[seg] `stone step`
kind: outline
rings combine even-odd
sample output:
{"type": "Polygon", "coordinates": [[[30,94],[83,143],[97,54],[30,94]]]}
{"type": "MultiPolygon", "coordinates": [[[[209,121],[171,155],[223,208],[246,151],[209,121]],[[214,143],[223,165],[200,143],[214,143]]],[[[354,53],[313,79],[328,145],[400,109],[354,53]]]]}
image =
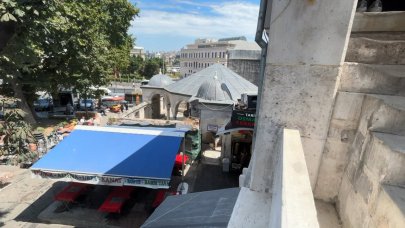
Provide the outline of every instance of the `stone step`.
{"type": "Polygon", "coordinates": [[[350,62],[346,62],[343,64],[341,78],[339,87],[339,91],[349,92],[366,93],[378,94],[393,95],[398,95],[405,94],[405,65],[385,65],[367,64],[350,62]]]}
{"type": "Polygon", "coordinates": [[[405,31],[405,12],[397,11],[393,11],[389,12],[366,12],[362,13],[360,12],[356,12],[353,22],[352,33],[355,32],[394,32],[405,31]]]}
{"type": "Polygon", "coordinates": [[[372,216],[370,225],[374,227],[405,227],[405,187],[385,184],[381,186],[381,192],[378,197],[377,204],[375,212],[372,216]]]}
{"type": "Polygon", "coordinates": [[[401,41],[405,40],[405,31],[403,32],[367,32],[355,33],[351,33],[350,38],[365,38],[382,41],[401,41]]]}
{"type": "Polygon", "coordinates": [[[394,134],[399,135],[405,135],[405,97],[399,96],[379,95],[367,94],[364,98],[359,126],[359,130],[363,135],[367,135],[367,131],[371,130],[371,131],[394,134]]]}
{"type": "Polygon", "coordinates": [[[352,37],[349,41],[348,47],[345,60],[347,62],[354,62],[374,64],[380,64],[395,65],[400,64],[405,65],[405,40],[391,40],[373,39],[366,37],[352,37]]]}
{"type": "Polygon", "coordinates": [[[371,139],[367,148],[364,155],[364,164],[367,168],[369,176],[374,176],[377,182],[375,184],[381,183],[394,184],[405,184],[405,136],[376,132],[372,132],[371,139]]]}
{"type": "MultiPolygon", "coordinates": [[[[405,226],[381,226],[380,222],[388,222],[382,220],[381,214],[384,210],[378,212],[379,208],[386,206],[393,208],[393,203],[386,197],[382,200],[382,185],[392,185],[403,186],[405,182],[405,137],[396,135],[376,132],[371,132],[365,138],[358,135],[359,143],[353,150],[345,174],[342,178],[342,183],[339,192],[339,208],[341,217],[345,227],[405,227],[405,226]]],[[[403,219],[403,214],[396,218],[403,219]]],[[[393,224],[403,224],[403,220],[402,222],[393,224]]]]}

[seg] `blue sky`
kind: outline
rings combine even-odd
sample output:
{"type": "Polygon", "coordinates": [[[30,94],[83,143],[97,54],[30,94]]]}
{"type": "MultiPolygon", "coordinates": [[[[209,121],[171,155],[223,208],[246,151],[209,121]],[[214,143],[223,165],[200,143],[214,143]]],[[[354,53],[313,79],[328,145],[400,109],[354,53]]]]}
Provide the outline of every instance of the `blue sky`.
{"type": "Polygon", "coordinates": [[[136,45],[144,47],[147,51],[162,51],[179,50],[187,44],[193,43],[196,38],[220,38],[238,36],[246,36],[248,40],[253,41],[257,23],[260,0],[193,0],[129,0],[141,10],[139,17],[135,18],[129,31],[129,33],[136,37],[136,45]]]}

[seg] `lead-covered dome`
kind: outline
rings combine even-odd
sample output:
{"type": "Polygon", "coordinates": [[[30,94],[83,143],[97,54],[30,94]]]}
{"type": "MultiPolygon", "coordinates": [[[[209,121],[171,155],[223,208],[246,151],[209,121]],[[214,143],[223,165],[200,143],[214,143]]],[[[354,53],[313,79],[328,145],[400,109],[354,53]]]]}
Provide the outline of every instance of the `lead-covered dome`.
{"type": "Polygon", "coordinates": [[[232,97],[229,90],[226,85],[226,84],[218,80],[217,76],[214,76],[214,77],[202,83],[198,90],[198,91],[195,97],[198,98],[210,101],[228,101],[232,100],[232,97]]]}
{"type": "Polygon", "coordinates": [[[149,79],[148,86],[157,87],[164,87],[173,83],[174,83],[172,79],[168,76],[163,74],[156,74],[158,75],[154,75],[150,80],[149,79]]]}

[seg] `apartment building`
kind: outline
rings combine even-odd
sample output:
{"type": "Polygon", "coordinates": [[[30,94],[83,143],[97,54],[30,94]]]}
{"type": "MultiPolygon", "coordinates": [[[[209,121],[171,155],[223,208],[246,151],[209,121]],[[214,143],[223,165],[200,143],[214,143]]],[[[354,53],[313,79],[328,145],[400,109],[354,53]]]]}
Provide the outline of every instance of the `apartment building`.
{"type": "MultiPolygon", "coordinates": [[[[228,67],[231,53],[232,51],[245,52],[255,52],[259,53],[259,55],[253,55],[258,57],[253,60],[259,61],[260,58],[260,47],[256,43],[247,41],[245,37],[232,37],[234,38],[214,39],[198,39],[192,44],[187,45],[181,49],[180,56],[180,72],[183,77],[186,77],[214,64],[219,63],[227,67],[228,67]]],[[[243,70],[242,72],[238,72],[243,76],[243,70]]]]}

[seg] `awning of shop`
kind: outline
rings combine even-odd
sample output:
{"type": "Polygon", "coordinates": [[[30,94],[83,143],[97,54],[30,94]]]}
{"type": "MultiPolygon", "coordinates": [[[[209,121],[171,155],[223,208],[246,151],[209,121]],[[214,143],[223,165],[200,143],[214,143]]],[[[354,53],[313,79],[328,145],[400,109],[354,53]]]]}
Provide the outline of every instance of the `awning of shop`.
{"type": "Polygon", "coordinates": [[[31,170],[34,175],[44,178],[103,185],[113,185],[118,186],[122,185],[139,186],[153,188],[168,188],[176,155],[179,150],[185,132],[181,130],[175,131],[166,131],[162,129],[157,130],[108,127],[80,126],[76,126],[72,133],[61,142],[53,149],[31,167],[31,170]]]}

